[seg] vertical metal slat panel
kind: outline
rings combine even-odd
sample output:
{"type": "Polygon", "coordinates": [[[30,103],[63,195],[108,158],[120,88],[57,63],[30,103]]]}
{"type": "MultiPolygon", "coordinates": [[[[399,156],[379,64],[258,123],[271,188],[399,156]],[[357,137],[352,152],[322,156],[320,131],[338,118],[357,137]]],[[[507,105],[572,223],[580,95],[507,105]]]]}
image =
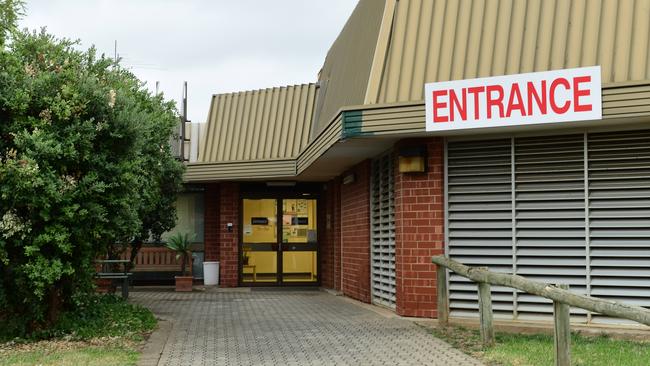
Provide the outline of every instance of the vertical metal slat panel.
{"type": "MultiPolygon", "coordinates": [[[[511,142],[509,138],[496,140],[464,142],[449,142],[447,150],[447,215],[449,256],[457,261],[473,266],[485,266],[494,271],[512,273],[513,266],[512,251],[512,225],[511,142]]],[[[456,317],[478,317],[477,285],[451,272],[450,277],[450,315],[456,317]]],[[[493,287],[493,309],[496,318],[513,319],[514,292],[507,288],[493,287]]]]}
{"type": "MultiPolygon", "coordinates": [[[[591,256],[591,287],[593,296],[619,301],[641,306],[650,307],[650,131],[633,131],[629,132],[603,133],[590,134],[588,138],[588,157],[590,230],[591,256]]],[[[594,314],[593,323],[620,323],[624,321],[594,314]]]]}
{"type": "MultiPolygon", "coordinates": [[[[567,283],[573,291],[650,308],[650,130],[599,133],[448,143],[447,158],[447,211],[448,253],[451,258],[470,265],[486,266],[493,270],[521,275],[527,278],[549,283],[567,283]]],[[[496,316],[530,320],[551,320],[552,306],[549,300],[521,293],[514,298],[506,289],[494,288],[494,307],[496,316]]],[[[452,273],[450,280],[451,316],[478,316],[476,285],[452,273]]],[[[626,322],[572,308],[573,322],[620,323],[626,322]]]]}
{"type": "MultiPolygon", "coordinates": [[[[584,165],[584,134],[557,136],[522,138],[515,138],[514,156],[515,164],[514,186],[515,194],[515,241],[516,273],[529,279],[552,284],[569,284],[571,291],[583,294],[587,292],[585,220],[584,165]]],[[[553,312],[552,301],[536,296],[523,293],[517,295],[517,319],[526,320],[551,320],[553,312]]],[[[586,311],[576,308],[571,308],[572,320],[578,322],[587,322],[586,311]]]]}
{"type": "Polygon", "coordinates": [[[389,152],[372,161],[371,194],[371,243],[372,299],[373,303],[389,307],[395,308],[396,297],[395,268],[395,229],[394,206],[394,183],[392,154],[389,152]]]}

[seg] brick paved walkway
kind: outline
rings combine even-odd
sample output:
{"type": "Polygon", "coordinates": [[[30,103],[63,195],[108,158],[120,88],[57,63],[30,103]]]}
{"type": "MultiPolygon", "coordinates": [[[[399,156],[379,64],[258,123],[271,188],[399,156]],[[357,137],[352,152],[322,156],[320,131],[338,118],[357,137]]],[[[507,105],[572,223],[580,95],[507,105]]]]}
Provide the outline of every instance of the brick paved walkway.
{"type": "Polygon", "coordinates": [[[264,291],[255,290],[248,292],[209,292],[185,294],[168,291],[132,292],[132,301],[151,308],[158,316],[172,321],[172,328],[158,365],[447,365],[481,365],[477,361],[432,336],[424,329],[407,320],[384,316],[345,299],[320,291],[264,291]]]}

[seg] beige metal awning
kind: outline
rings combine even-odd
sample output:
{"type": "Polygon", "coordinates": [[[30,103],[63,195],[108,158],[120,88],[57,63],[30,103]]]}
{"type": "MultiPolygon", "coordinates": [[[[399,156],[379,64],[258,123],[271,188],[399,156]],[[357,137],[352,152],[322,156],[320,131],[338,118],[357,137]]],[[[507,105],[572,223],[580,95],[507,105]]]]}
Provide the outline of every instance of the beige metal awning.
{"type": "Polygon", "coordinates": [[[305,146],[296,157],[285,159],[267,159],[195,163],[189,164],[185,177],[185,181],[196,182],[227,180],[251,180],[274,179],[317,181],[325,181],[340,174],[350,167],[368,158],[375,156],[388,149],[398,140],[409,137],[446,136],[466,134],[475,135],[523,131],[540,131],[552,129],[586,128],[595,126],[646,123],[650,114],[650,83],[620,83],[603,86],[603,120],[572,122],[549,125],[534,125],[505,127],[477,130],[467,130],[436,134],[425,131],[425,112],[423,103],[398,103],[349,107],[340,110],[315,139],[305,146]]]}

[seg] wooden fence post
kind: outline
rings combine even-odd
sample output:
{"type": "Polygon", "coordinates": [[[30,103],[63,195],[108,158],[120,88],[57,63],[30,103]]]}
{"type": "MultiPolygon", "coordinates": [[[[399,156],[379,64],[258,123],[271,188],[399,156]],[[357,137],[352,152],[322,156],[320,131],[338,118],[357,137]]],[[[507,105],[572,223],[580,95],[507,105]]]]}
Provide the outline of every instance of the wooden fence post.
{"type": "MultiPolygon", "coordinates": [[[[480,333],[484,346],[492,346],[495,342],[493,323],[493,317],[491,295],[491,287],[489,283],[485,282],[478,282],[479,304],[480,326],[480,333]]],[[[481,268],[487,270],[487,268],[483,267],[481,268]]]]}
{"type": "Polygon", "coordinates": [[[438,324],[445,327],[448,325],[449,307],[447,285],[447,270],[445,267],[438,265],[436,269],[437,275],[437,304],[438,324]]]}
{"type": "MultiPolygon", "coordinates": [[[[554,319],[554,338],[555,360],[555,366],[570,366],[570,344],[571,340],[570,327],[570,306],[564,303],[557,301],[553,301],[554,319]]],[[[568,291],[569,286],[565,284],[559,284],[555,286],[568,291]]]]}

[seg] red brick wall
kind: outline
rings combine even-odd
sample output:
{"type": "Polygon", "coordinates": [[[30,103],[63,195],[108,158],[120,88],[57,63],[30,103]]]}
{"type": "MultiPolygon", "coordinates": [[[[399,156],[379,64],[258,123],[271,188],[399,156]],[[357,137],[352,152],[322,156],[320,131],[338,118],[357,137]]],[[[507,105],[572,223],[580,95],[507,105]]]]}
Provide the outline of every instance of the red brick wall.
{"type": "Polygon", "coordinates": [[[204,239],[205,261],[218,261],[220,256],[219,245],[219,213],[219,184],[209,184],[205,186],[204,199],[204,239]]]}
{"type": "Polygon", "coordinates": [[[219,198],[220,206],[220,211],[218,228],[220,233],[219,237],[220,249],[220,287],[237,287],[238,283],[238,274],[239,270],[238,266],[239,210],[239,187],[237,183],[229,182],[220,184],[219,198]],[[227,223],[233,223],[232,231],[227,231],[227,223]]]}
{"type": "Polygon", "coordinates": [[[320,240],[320,262],[321,284],[324,287],[337,290],[341,289],[340,270],[341,247],[340,244],[341,233],[340,228],[340,181],[336,179],[327,183],[325,192],[321,201],[322,217],[319,226],[321,235],[320,240]]]}
{"type": "Polygon", "coordinates": [[[416,174],[400,174],[396,163],[395,182],[396,257],[396,310],[399,315],[421,317],[436,317],[436,267],[430,263],[430,256],[444,253],[444,198],[443,193],[444,177],[443,141],[439,138],[417,140],[413,139],[400,141],[397,145],[397,149],[403,144],[426,144],[428,157],[427,172],[416,174]]]}
{"type": "Polygon", "coordinates": [[[350,172],[354,172],[356,176],[355,182],[347,185],[341,185],[340,199],[341,205],[341,239],[342,261],[342,292],[348,296],[364,302],[370,302],[370,211],[369,207],[370,191],[370,161],[366,160],[353,168],[350,172]]]}

